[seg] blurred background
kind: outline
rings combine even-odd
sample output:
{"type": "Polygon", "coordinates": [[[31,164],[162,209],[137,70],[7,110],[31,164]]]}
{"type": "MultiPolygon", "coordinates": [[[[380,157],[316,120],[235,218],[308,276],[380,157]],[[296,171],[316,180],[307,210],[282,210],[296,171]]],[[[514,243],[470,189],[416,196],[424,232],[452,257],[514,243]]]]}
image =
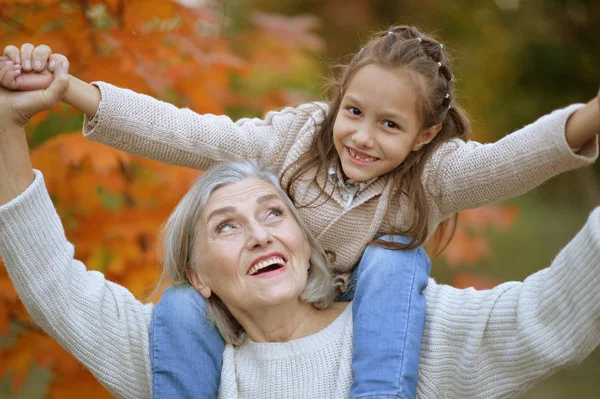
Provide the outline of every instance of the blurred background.
{"type": "MultiPolygon", "coordinates": [[[[258,116],[284,105],[320,99],[329,65],[355,53],[372,32],[399,23],[411,24],[436,36],[454,56],[459,100],[472,116],[475,140],[491,143],[554,109],[576,102],[586,102],[597,94],[600,83],[600,3],[596,0],[480,0],[476,1],[330,0],[177,0],[35,1],[23,0],[0,0],[0,47],[28,42],[47,45],[69,57],[73,74],[87,81],[102,80],[138,91],[202,113],[225,113],[233,117],[258,116]]],[[[157,258],[157,230],[199,171],[162,165],[88,142],[80,136],[82,115],[64,104],[36,117],[27,128],[35,166],[42,170],[69,237],[76,247],[76,257],[113,280],[130,288],[140,299],[147,299],[154,288],[160,268],[157,258]]],[[[584,223],[590,210],[600,203],[598,165],[557,177],[532,192],[509,202],[462,213],[454,241],[434,262],[432,275],[439,281],[461,287],[487,288],[507,280],[520,280],[546,266],[584,223]]],[[[97,398],[111,397],[82,366],[36,327],[20,303],[4,268],[0,268],[0,398],[97,398]]],[[[525,398],[600,398],[600,350],[585,361],[558,373],[535,386],[525,398]]]]}

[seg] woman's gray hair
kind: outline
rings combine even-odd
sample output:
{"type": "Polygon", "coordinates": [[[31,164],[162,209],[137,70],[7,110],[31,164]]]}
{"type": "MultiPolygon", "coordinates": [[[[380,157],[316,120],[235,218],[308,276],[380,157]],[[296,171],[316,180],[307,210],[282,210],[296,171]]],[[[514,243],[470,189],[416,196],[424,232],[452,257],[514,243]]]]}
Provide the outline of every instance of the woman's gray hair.
{"type": "MultiPolygon", "coordinates": [[[[267,168],[254,161],[231,161],[213,165],[196,181],[174,210],[161,230],[161,236],[163,240],[163,270],[159,281],[159,285],[168,280],[172,285],[191,284],[188,274],[202,255],[195,252],[198,229],[198,223],[211,195],[218,188],[252,178],[262,180],[273,185],[289,208],[311,248],[310,265],[306,287],[301,295],[301,299],[317,308],[326,308],[333,302],[334,292],[328,259],[320,245],[300,217],[293,203],[281,188],[277,176],[267,168]]],[[[207,315],[215,324],[226,342],[238,346],[245,336],[245,331],[214,292],[207,300],[207,315]]]]}

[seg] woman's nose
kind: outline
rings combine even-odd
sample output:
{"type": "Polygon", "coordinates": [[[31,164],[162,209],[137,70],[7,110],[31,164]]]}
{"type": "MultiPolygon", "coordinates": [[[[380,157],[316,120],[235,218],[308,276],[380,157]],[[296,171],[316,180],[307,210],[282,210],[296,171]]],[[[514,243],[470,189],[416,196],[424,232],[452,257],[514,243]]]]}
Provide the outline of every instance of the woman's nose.
{"type": "Polygon", "coordinates": [[[247,229],[247,245],[249,249],[251,249],[259,247],[263,247],[273,242],[271,235],[269,231],[266,227],[259,223],[252,223],[247,229]]]}

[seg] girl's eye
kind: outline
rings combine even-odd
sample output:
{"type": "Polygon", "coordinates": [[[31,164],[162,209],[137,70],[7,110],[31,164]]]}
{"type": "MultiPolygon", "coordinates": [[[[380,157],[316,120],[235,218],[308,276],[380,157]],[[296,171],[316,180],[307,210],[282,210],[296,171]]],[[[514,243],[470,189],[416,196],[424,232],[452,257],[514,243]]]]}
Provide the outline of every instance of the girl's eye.
{"type": "Polygon", "coordinates": [[[391,121],[385,121],[384,124],[387,128],[393,129],[397,129],[399,128],[397,124],[391,121]]]}
{"type": "Polygon", "coordinates": [[[354,107],[349,107],[348,110],[351,114],[355,116],[359,116],[361,115],[361,111],[358,109],[354,107]]]}

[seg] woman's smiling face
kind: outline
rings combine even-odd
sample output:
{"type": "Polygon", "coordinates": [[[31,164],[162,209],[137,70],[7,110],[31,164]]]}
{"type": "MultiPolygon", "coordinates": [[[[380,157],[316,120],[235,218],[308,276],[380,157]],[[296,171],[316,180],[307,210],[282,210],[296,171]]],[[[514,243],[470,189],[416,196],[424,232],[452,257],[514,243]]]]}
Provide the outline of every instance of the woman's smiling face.
{"type": "Polygon", "coordinates": [[[221,187],[212,193],[198,223],[198,232],[195,252],[198,260],[191,277],[192,283],[203,296],[208,297],[213,293],[217,295],[232,313],[255,311],[289,301],[297,301],[306,286],[311,249],[294,217],[276,188],[271,184],[259,179],[247,179],[240,182],[221,187]]]}

